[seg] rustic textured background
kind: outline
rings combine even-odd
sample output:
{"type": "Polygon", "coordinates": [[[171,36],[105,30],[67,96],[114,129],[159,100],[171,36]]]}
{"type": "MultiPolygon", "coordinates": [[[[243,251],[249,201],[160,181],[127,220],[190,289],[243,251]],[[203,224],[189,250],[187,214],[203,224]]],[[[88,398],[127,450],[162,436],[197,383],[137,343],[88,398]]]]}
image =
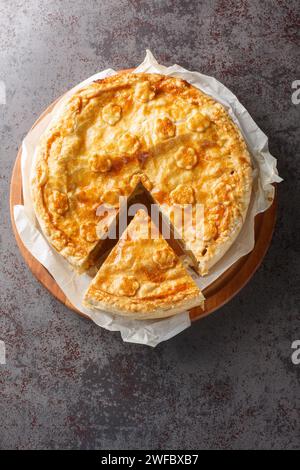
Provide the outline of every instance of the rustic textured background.
{"type": "Polygon", "coordinates": [[[299,368],[291,363],[291,342],[300,338],[299,320],[300,280],[299,252],[300,242],[299,202],[300,198],[299,124],[300,107],[291,103],[292,81],[299,79],[300,9],[298,1],[207,1],[118,1],[114,0],[40,1],[0,0],[0,78],[7,86],[7,105],[0,105],[1,274],[0,283],[0,338],[7,343],[7,366],[0,365],[0,448],[163,448],[234,448],[299,448],[299,368]],[[133,67],[142,61],[146,48],[150,48],[161,63],[176,63],[214,76],[232,89],[270,138],[270,148],[279,161],[279,170],[286,181],[279,188],[279,216],[274,240],[262,266],[248,286],[233,300],[218,312],[153,350],[142,346],[122,343],[118,333],[109,333],[78,317],[59,304],[33,277],[22,260],[11,231],[8,206],[9,180],[17,150],[28,129],[47,105],[71,86],[103,68],[133,67]]]}

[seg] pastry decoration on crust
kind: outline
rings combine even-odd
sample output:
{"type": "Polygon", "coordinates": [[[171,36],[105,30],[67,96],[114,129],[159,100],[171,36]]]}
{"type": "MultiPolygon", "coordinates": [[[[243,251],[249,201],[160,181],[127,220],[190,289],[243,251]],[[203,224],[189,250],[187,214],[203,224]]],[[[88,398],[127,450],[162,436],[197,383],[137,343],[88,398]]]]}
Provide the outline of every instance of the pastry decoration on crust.
{"type": "Polygon", "coordinates": [[[191,223],[182,236],[186,245],[196,256],[201,274],[205,274],[224,254],[235,240],[243,224],[249,204],[252,184],[252,174],[250,156],[240,132],[222,105],[181,79],[153,74],[124,73],[115,75],[93,83],[75,93],[52,122],[42,138],[37,152],[31,185],[35,211],[43,232],[53,247],[79,271],[86,270],[94,261],[93,253],[100,247],[98,224],[105,225],[105,214],[96,211],[100,205],[109,204],[118,210],[120,196],[129,196],[138,182],[142,181],[176,226],[177,220],[172,213],[172,206],[192,205],[191,223]],[[203,236],[198,238],[195,207],[202,204],[204,212],[203,236]]]}

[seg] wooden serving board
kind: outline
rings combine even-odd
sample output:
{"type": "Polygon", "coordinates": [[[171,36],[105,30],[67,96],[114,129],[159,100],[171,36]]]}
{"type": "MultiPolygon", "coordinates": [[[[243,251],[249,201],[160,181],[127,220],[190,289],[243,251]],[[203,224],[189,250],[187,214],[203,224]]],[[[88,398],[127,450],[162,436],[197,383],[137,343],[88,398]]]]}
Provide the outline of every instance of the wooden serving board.
{"type": "MultiPolygon", "coordinates": [[[[252,252],[240,259],[221,276],[203,291],[206,299],[204,312],[201,308],[195,308],[190,311],[190,316],[193,321],[206,316],[223,306],[239,292],[249,281],[262,262],[271,241],[276,219],[277,199],[277,191],[272,205],[267,211],[256,216],[255,223],[255,246],[252,252]]],[[[14,205],[23,204],[21,169],[21,159],[22,149],[20,148],[18,152],[13,171],[11,180],[10,193],[10,211],[12,227],[18,246],[23,257],[28,266],[34,275],[51,294],[69,308],[82,316],[86,316],[75,308],[66,297],[51,275],[30,253],[23,244],[18,234],[14,220],[13,211],[14,205]]],[[[48,107],[42,114],[33,126],[33,127],[46,115],[52,110],[58,100],[48,107]]]]}

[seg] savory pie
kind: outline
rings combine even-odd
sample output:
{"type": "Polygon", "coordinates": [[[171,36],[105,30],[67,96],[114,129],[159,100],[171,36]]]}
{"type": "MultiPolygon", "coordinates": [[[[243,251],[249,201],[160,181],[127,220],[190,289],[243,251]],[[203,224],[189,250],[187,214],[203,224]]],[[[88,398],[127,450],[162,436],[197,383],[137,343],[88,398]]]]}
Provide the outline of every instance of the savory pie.
{"type": "Polygon", "coordinates": [[[124,73],[94,82],[74,94],[55,118],[42,138],[36,154],[31,187],[36,214],[42,229],[52,246],[78,270],[86,270],[94,261],[102,236],[107,230],[110,220],[106,213],[97,213],[98,206],[105,204],[118,208],[120,196],[129,196],[140,180],[181,233],[186,245],[195,255],[199,263],[200,272],[204,274],[221,258],[237,237],[245,218],[251,194],[252,176],[250,156],[240,132],[221,104],[181,79],[154,74],[124,73]],[[173,210],[175,204],[177,209],[190,204],[191,210],[190,222],[181,230],[181,220],[178,211],[173,210]],[[198,222],[197,209],[203,207],[204,223],[201,237],[198,222]]]}
{"type": "Polygon", "coordinates": [[[204,299],[203,295],[174,252],[163,238],[157,227],[143,210],[139,210],[122,235],[120,239],[100,268],[97,274],[92,281],[84,297],[84,304],[90,308],[95,308],[129,317],[133,319],[150,319],[167,317],[202,304],[204,299]]]}

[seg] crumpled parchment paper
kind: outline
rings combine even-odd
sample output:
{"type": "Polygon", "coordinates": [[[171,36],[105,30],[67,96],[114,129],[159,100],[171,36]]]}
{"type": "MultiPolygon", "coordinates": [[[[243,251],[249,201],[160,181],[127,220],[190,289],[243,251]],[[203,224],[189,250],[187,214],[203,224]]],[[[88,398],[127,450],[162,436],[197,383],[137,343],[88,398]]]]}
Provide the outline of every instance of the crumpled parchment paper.
{"type": "MultiPolygon", "coordinates": [[[[154,346],[174,336],[190,326],[190,319],[187,311],[170,318],[150,321],[142,321],[130,320],[105,312],[96,312],[82,306],[82,297],[91,279],[87,274],[79,275],[74,272],[69,265],[47,242],[40,230],[35,217],[30,192],[30,174],[36,147],[41,135],[45,131],[51,120],[71,94],[94,80],[106,77],[115,73],[113,69],[107,69],[89,78],[68,92],[56,105],[52,113],[47,115],[28,133],[23,142],[21,164],[24,205],[15,205],[14,210],[14,216],[17,229],[21,239],[25,246],[38,261],[45,266],[72,304],[79,310],[90,317],[97,325],[112,331],[119,331],[124,341],[154,346]]],[[[229,250],[211,271],[209,275],[196,281],[201,289],[208,286],[241,257],[250,252],[254,246],[254,219],[255,215],[266,210],[272,203],[274,196],[274,188],[271,183],[283,181],[278,174],[276,166],[277,160],[268,152],[268,140],[266,136],[257,126],[247,111],[232,92],[214,78],[195,72],[189,71],[177,65],[166,67],[159,64],[148,49],[144,62],[136,68],[135,72],[158,73],[182,78],[214,98],[225,106],[232,118],[239,127],[246,141],[253,160],[254,170],[253,192],[247,216],[243,227],[237,239],[229,250]]]]}

